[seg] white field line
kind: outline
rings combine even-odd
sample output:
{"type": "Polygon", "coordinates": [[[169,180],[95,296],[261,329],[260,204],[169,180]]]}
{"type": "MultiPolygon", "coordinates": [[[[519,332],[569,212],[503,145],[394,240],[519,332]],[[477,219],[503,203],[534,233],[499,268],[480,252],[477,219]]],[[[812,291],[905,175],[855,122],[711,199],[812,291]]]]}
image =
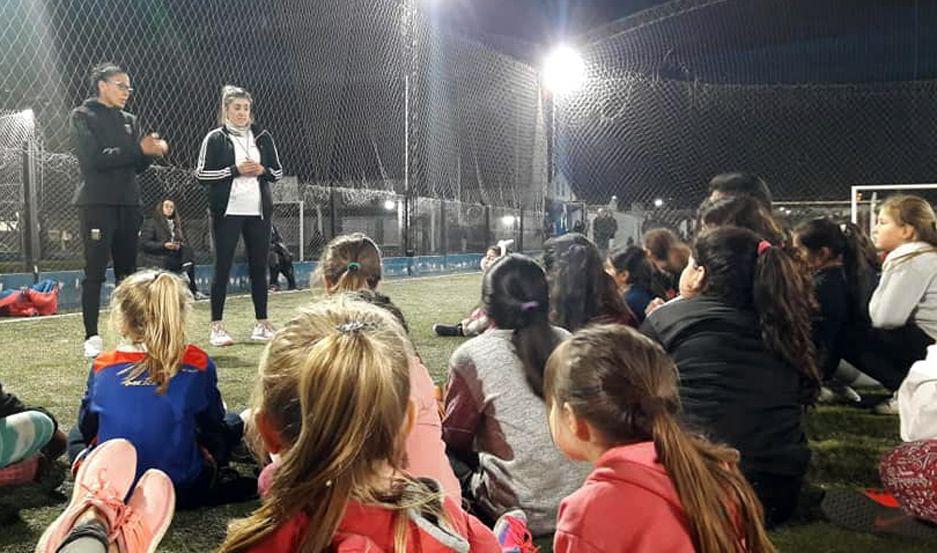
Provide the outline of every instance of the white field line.
{"type": "MultiPolygon", "coordinates": [[[[52,315],[32,317],[8,317],[0,318],[0,325],[33,322],[38,322],[56,319],[80,316],[82,311],[76,311],[74,312],[52,315]]],[[[384,282],[401,282],[438,279],[461,275],[470,275],[479,273],[479,271],[474,272],[453,273],[442,275],[436,275],[416,277],[399,277],[386,279],[384,282]]],[[[289,290],[277,292],[276,296],[288,294],[305,293],[312,293],[308,287],[304,289],[289,290]]],[[[245,299],[249,298],[249,292],[229,296],[229,299],[245,299]]],[[[197,303],[199,304],[203,303],[208,304],[211,300],[205,300],[197,303]]],[[[101,309],[101,313],[107,312],[107,309],[101,309]]]]}

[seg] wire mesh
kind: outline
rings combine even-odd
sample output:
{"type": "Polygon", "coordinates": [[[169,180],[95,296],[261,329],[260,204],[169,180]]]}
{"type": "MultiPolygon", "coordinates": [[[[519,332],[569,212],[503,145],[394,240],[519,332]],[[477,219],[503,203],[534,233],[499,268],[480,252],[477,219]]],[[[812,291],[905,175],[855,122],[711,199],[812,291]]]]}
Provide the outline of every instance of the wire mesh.
{"type": "MultiPolygon", "coordinates": [[[[128,69],[134,92],[127,109],[138,116],[143,130],[157,132],[170,142],[171,153],[141,177],[142,209],[147,216],[165,196],[174,199],[191,237],[198,262],[212,259],[206,192],[191,174],[201,140],[218,122],[221,85],[236,84],[252,92],[256,119],[273,134],[288,181],[275,187],[275,222],[292,251],[311,260],[336,233],[359,231],[370,233],[389,255],[444,253],[463,242],[446,238],[460,229],[441,229],[459,209],[436,209],[440,201],[540,209],[546,177],[546,143],[536,69],[467,38],[435,21],[429,3],[416,0],[181,0],[170,2],[99,0],[10,0],[0,3],[0,217],[0,256],[18,261],[30,256],[42,266],[80,265],[76,210],[70,203],[80,179],[69,136],[69,111],[92,93],[86,74],[93,65],[107,59],[128,69]],[[40,252],[26,252],[22,226],[25,192],[32,185],[39,191],[40,252]],[[35,175],[24,174],[22,137],[6,128],[27,110],[36,121],[29,137],[34,140],[35,175]]],[[[465,243],[478,251],[480,240],[465,243]]]]}

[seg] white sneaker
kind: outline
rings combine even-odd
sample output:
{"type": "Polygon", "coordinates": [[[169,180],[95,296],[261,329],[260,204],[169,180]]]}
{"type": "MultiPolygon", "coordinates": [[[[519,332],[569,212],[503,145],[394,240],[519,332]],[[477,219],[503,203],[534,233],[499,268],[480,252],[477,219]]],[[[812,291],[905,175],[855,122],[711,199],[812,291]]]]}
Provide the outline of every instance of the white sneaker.
{"type": "Polygon", "coordinates": [[[103,339],[97,334],[86,339],[84,343],[84,357],[89,358],[94,358],[103,352],[104,346],[103,339]]]}
{"type": "Polygon", "coordinates": [[[194,300],[199,301],[210,299],[208,295],[200,291],[197,291],[193,294],[194,300]]]}
{"type": "Polygon", "coordinates": [[[896,391],[892,397],[874,406],[873,411],[878,414],[883,415],[899,415],[899,405],[897,392],[896,391]]]}
{"type": "Polygon", "coordinates": [[[216,323],[211,323],[210,344],[216,347],[224,347],[234,345],[234,340],[226,331],[220,322],[216,323]]]}
{"type": "Polygon", "coordinates": [[[256,341],[268,341],[272,339],[275,333],[275,330],[269,322],[265,321],[263,322],[259,322],[255,325],[251,334],[250,339],[256,341]]]}

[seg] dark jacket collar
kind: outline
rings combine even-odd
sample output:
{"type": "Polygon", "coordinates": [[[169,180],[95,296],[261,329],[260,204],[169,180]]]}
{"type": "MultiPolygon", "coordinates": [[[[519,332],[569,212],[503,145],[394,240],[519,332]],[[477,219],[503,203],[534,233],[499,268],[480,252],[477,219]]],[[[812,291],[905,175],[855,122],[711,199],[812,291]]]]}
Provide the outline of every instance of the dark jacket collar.
{"type": "Polygon", "coordinates": [[[759,332],[757,316],[753,309],[742,309],[731,305],[724,300],[711,296],[701,295],[693,298],[672,301],[656,310],[649,318],[654,329],[663,344],[669,344],[679,335],[687,329],[703,322],[719,326],[740,336],[759,332]]]}

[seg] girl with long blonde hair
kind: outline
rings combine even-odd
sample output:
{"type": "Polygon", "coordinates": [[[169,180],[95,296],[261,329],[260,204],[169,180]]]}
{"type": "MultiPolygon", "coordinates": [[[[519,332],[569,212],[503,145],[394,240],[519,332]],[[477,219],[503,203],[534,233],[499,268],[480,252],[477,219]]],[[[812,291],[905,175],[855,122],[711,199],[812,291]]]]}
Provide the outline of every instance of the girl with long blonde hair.
{"type": "Polygon", "coordinates": [[[187,343],[185,325],[192,300],[185,283],[179,276],[168,272],[147,270],[136,273],[123,280],[113,293],[111,301],[111,325],[123,340],[117,349],[101,353],[94,361],[85,395],[81,403],[78,422],[69,436],[69,454],[72,461],[83,458],[94,445],[116,438],[126,439],[137,449],[137,477],[149,469],[160,469],[170,477],[176,489],[178,507],[184,508],[240,501],[256,495],[256,479],[240,477],[226,468],[231,451],[241,440],[244,425],[236,414],[226,414],[218,387],[215,363],[203,350],[187,343]]]}
{"type": "Polygon", "coordinates": [[[272,476],[262,486],[263,504],[247,518],[233,523],[221,549],[223,553],[294,551],[313,553],[373,547],[376,551],[501,551],[493,534],[442,493],[437,482],[407,474],[404,443],[415,418],[415,407],[410,398],[407,344],[400,324],[384,309],[359,301],[338,297],[324,300],[305,309],[276,334],[262,356],[254,399],[253,419],[260,439],[254,450],[277,455],[272,476]]]}

